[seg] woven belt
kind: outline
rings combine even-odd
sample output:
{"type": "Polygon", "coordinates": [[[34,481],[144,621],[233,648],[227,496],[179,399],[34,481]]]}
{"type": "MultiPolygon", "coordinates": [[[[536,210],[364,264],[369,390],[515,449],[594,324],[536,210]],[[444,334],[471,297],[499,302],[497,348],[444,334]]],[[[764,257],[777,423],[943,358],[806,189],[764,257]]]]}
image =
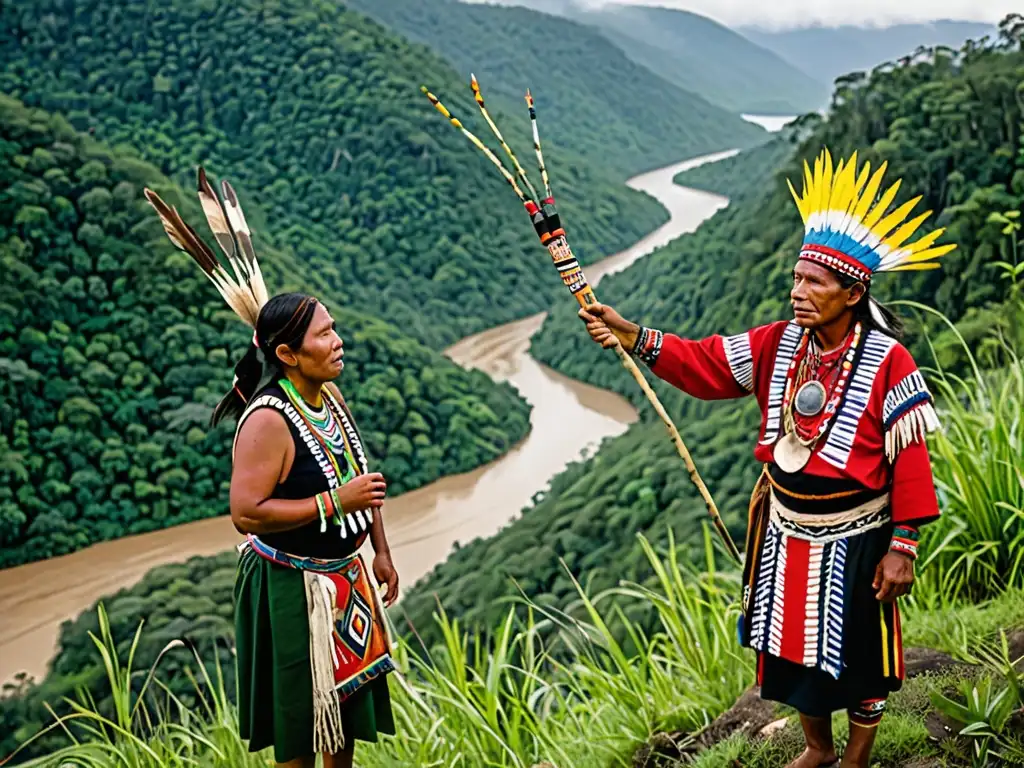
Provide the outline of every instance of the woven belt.
{"type": "Polygon", "coordinates": [[[862,533],[883,526],[891,520],[889,492],[848,510],[830,514],[814,514],[800,513],[790,509],[781,501],[773,488],[771,492],[770,503],[771,520],[788,535],[809,541],[824,542],[831,541],[862,533]]]}
{"type": "Polygon", "coordinates": [[[267,545],[254,535],[249,534],[246,539],[238,545],[237,549],[241,553],[250,548],[258,555],[276,564],[304,571],[310,571],[316,573],[336,573],[343,570],[359,556],[358,551],[346,557],[338,559],[326,559],[293,555],[267,545]]]}

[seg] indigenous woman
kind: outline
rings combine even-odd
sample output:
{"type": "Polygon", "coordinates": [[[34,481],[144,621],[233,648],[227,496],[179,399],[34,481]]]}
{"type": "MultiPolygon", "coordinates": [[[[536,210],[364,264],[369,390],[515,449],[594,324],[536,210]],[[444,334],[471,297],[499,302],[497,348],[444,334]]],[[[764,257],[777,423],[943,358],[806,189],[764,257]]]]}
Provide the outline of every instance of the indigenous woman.
{"type": "Polygon", "coordinates": [[[579,312],[594,340],[608,348],[620,343],[648,364],[656,375],[693,396],[710,401],[754,395],[763,413],[755,456],[765,467],[752,497],[746,551],[740,641],[757,652],[761,697],[790,705],[800,712],[807,748],[789,768],[839,765],[831,728],[831,713],[846,709],[851,730],[841,766],[866,768],[888,695],[901,687],[904,673],[898,598],[908,592],[913,581],[919,527],[940,516],[924,436],[939,425],[931,395],[908,350],[899,343],[901,328],[897,319],[870,296],[872,275],[879,272],[933,267],[953,245],[934,246],[941,229],[905,245],[928,214],[906,221],[917,199],[887,215],[898,184],[876,201],[885,166],[871,175],[867,165],[858,174],[856,156],[834,168],[827,149],[816,161],[813,175],[806,165],[803,195],[793,193],[805,224],[805,239],[794,270],[790,296],[795,319],[768,324],[737,335],[692,341],[626,321],[609,306],[595,305],[579,312]]]}
{"type": "Polygon", "coordinates": [[[255,330],[251,346],[236,368],[233,386],[214,411],[213,422],[237,417],[230,496],[231,521],[247,539],[241,546],[234,594],[240,734],[253,752],[272,747],[278,765],[314,766],[317,753],[323,754],[325,768],[353,765],[354,740],[376,742],[380,733],[395,734],[386,675],[395,668],[383,609],[398,597],[398,578],[392,563],[380,513],[387,490],[382,475],[371,472],[355,422],[338,388],[332,383],[343,369],[343,344],[328,309],[313,296],[290,292],[269,299],[236,196],[225,181],[223,205],[200,170],[199,195],[209,222],[238,279],[233,279],[193,230],[151,190],[145,191],[173,242],[194,257],[230,305],[255,330]],[[368,537],[374,547],[373,576],[387,587],[382,604],[358,550],[368,537]]]}

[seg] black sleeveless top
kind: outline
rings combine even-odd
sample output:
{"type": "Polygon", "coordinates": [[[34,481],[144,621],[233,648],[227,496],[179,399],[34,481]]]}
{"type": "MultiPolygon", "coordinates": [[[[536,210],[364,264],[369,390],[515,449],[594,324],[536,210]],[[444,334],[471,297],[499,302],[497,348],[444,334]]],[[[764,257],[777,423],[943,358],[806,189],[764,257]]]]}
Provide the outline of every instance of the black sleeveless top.
{"type": "MultiPolygon", "coordinates": [[[[267,407],[280,413],[289,428],[295,448],[294,460],[286,479],[275,487],[271,499],[301,499],[310,498],[331,488],[331,482],[314,453],[325,450],[324,444],[311,436],[309,428],[282,388],[275,382],[253,397],[238,423],[238,429],[251,413],[267,407]]],[[[311,522],[291,530],[260,535],[259,539],[270,546],[292,555],[332,559],[342,558],[355,552],[366,538],[368,526],[357,526],[357,531],[346,528],[343,536],[340,528],[333,519],[328,520],[326,531],[321,533],[321,521],[317,518],[311,522]]],[[[332,451],[343,474],[347,472],[348,462],[343,452],[332,451]]],[[[357,452],[356,461],[360,462],[361,445],[353,444],[353,451],[357,452]]],[[[358,436],[349,431],[350,442],[358,443],[358,436]]],[[[347,413],[349,423],[354,431],[354,423],[347,413]]],[[[361,467],[355,467],[357,473],[361,471],[361,467]]]]}

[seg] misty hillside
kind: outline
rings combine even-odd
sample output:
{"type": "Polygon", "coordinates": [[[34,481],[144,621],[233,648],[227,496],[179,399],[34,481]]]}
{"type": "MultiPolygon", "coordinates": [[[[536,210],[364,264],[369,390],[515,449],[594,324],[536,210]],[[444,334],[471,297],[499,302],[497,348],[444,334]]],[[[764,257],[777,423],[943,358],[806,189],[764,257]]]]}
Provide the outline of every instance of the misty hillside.
{"type": "Polygon", "coordinates": [[[691,90],[724,107],[741,112],[763,114],[797,114],[820,109],[827,101],[828,87],[814,70],[800,70],[774,52],[758,45],[727,27],[698,14],[665,8],[640,6],[608,5],[599,9],[573,12],[574,17],[597,28],[634,60],[683,88],[691,90]]]}
{"type": "MultiPolygon", "coordinates": [[[[487,5],[514,5],[569,18],[593,27],[622,50],[629,58],[682,88],[698,94],[709,101],[734,111],[759,114],[797,114],[822,108],[827,100],[828,87],[824,79],[809,75],[771,51],[751,43],[749,39],[710,19],[693,13],[667,8],[610,4],[597,7],[573,0],[487,0],[487,5]]],[[[479,0],[467,0],[479,8],[479,0]]],[[[370,5],[372,0],[362,0],[361,5],[370,5]]]]}
{"type": "MultiPolygon", "coordinates": [[[[469,74],[476,73],[490,105],[501,104],[514,119],[502,124],[510,142],[521,152],[529,147],[530,127],[523,96],[528,87],[534,94],[544,139],[572,149],[595,167],[612,171],[624,177],[686,158],[734,147],[747,147],[769,138],[765,132],[740,117],[634,62],[596,29],[567,19],[520,7],[472,4],[450,0],[345,0],[351,8],[364,13],[405,38],[427,46],[448,60],[465,79],[458,93],[469,94],[469,74]]],[[[453,95],[447,90],[437,92],[444,101],[453,95]]],[[[561,175],[560,166],[551,164],[552,172],[561,175]]]]}
{"type": "Polygon", "coordinates": [[[818,27],[781,31],[770,31],[754,27],[736,28],[740,33],[759,45],[771,51],[821,80],[831,83],[837,77],[851,72],[868,70],[879,64],[911,53],[920,46],[946,45],[958,49],[967,39],[979,39],[988,34],[995,36],[996,26],[982,23],[950,21],[939,21],[931,23],[902,24],[882,29],[872,29],[858,26],[818,27]],[[829,56],[821,56],[820,51],[828,51],[829,56]]]}

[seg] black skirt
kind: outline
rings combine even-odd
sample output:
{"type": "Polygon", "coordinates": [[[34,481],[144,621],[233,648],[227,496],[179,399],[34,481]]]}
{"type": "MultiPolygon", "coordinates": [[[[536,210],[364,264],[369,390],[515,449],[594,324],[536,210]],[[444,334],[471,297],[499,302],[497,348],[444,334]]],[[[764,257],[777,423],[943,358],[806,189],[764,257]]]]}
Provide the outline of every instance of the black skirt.
{"type": "MultiPolygon", "coordinates": [[[[893,527],[886,507],[876,513],[875,524],[865,530],[854,525],[847,536],[837,536],[835,530],[823,529],[824,537],[816,541],[814,534],[782,527],[769,515],[772,484],[764,475],[752,498],[745,570],[744,610],[740,627],[741,643],[758,651],[758,680],[763,698],[786,704],[809,716],[824,717],[836,711],[857,709],[863,702],[882,700],[901,687],[904,676],[899,606],[878,601],[873,583],[878,565],[889,549],[893,527]]],[[[843,512],[849,507],[831,497],[825,508],[843,512]]],[[[820,511],[808,507],[808,494],[801,494],[803,509],[814,514],[820,511]]],[[[851,502],[863,503],[865,497],[857,495],[851,502]]],[[[785,494],[776,482],[775,493],[785,494]]]]}

